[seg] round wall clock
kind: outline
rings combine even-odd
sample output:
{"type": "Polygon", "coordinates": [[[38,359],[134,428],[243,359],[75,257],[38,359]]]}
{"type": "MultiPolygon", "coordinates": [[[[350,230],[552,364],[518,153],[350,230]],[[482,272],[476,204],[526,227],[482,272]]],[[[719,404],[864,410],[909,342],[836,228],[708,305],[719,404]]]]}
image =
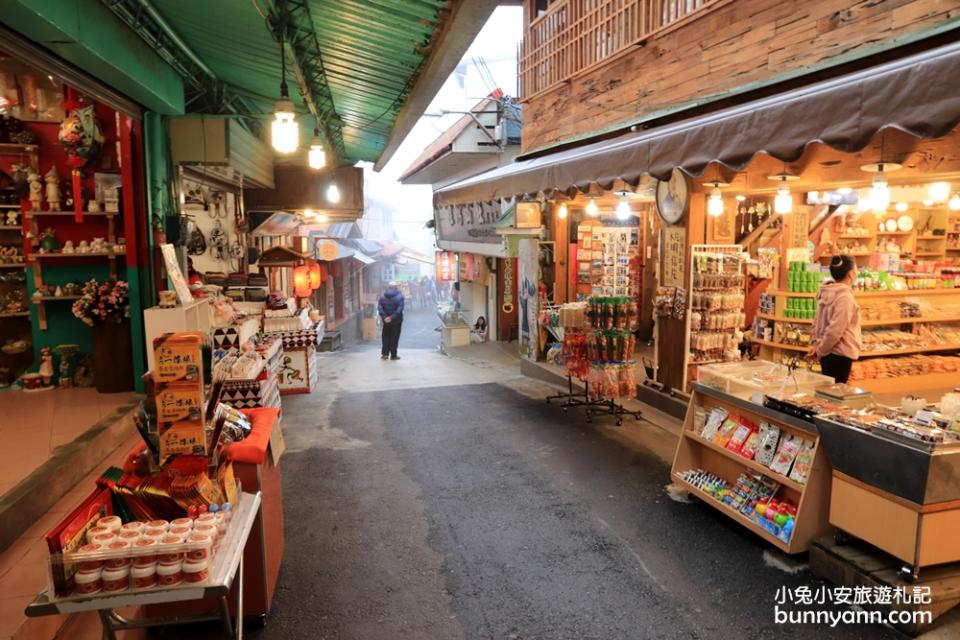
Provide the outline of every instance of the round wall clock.
{"type": "Polygon", "coordinates": [[[674,225],[680,222],[686,213],[689,206],[690,196],[690,185],[688,177],[681,171],[675,168],[667,181],[658,181],[656,192],[656,204],[658,215],[668,225],[674,225]]]}

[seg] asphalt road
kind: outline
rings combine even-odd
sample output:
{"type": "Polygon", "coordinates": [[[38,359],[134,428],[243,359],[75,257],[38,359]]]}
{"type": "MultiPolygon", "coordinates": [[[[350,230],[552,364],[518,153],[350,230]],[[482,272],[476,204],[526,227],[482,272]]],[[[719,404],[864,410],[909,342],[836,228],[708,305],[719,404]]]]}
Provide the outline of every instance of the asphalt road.
{"type": "Polygon", "coordinates": [[[316,394],[283,401],[297,419],[284,421],[290,439],[303,444],[282,458],[287,549],[273,609],[264,630],[248,630],[248,637],[269,640],[301,638],[400,639],[648,639],[893,638],[899,636],[881,627],[786,627],[773,624],[774,597],[780,587],[819,586],[808,574],[792,576],[763,564],[764,543],[705,505],[675,503],[664,495],[669,468],[652,454],[625,448],[576,418],[496,383],[342,394],[310,420],[310,403],[322,403],[316,394]],[[334,424],[351,444],[331,448],[319,434],[334,424]]]}

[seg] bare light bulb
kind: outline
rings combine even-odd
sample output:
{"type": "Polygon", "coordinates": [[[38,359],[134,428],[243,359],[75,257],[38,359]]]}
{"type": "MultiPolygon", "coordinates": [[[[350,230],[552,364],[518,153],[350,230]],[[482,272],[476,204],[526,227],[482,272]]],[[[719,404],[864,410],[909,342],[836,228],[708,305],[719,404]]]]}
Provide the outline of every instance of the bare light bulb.
{"type": "Polygon", "coordinates": [[[781,185],[774,200],[774,212],[782,215],[791,213],[793,206],[793,202],[787,182],[786,177],[781,177],[781,185]]]}
{"type": "Polygon", "coordinates": [[[631,215],[631,210],[626,196],[625,195],[620,198],[615,211],[616,218],[619,220],[627,220],[631,215]]]}
{"type": "Polygon", "coordinates": [[[929,198],[935,202],[946,202],[950,196],[950,184],[946,182],[936,182],[929,185],[929,198]]]}
{"type": "Polygon", "coordinates": [[[326,193],[326,198],[329,202],[333,203],[337,203],[340,201],[341,197],[340,191],[335,183],[331,183],[327,188],[326,193]]]}
{"type": "Polygon", "coordinates": [[[293,103],[288,98],[282,98],[276,103],[275,112],[275,119],[271,124],[271,144],[278,153],[293,153],[299,145],[299,126],[296,119],[293,103]]]}
{"type": "Polygon", "coordinates": [[[876,213],[883,213],[889,208],[890,202],[890,194],[886,175],[881,171],[874,175],[870,192],[870,201],[871,209],[876,213]]]}
{"type": "Polygon", "coordinates": [[[895,210],[899,212],[904,212],[908,210],[908,204],[905,202],[898,202],[895,206],[895,210]]]}
{"type": "Polygon", "coordinates": [[[565,202],[564,202],[559,205],[557,213],[559,219],[566,219],[568,214],[568,210],[567,206],[565,202]]]}
{"type": "Polygon", "coordinates": [[[955,193],[950,199],[948,203],[949,210],[956,211],[960,210],[960,194],[955,193]]]}
{"type": "Polygon", "coordinates": [[[326,165],[326,154],[321,144],[312,144],[308,153],[308,163],[311,168],[317,170],[324,168],[326,165]]]}
{"type": "Polygon", "coordinates": [[[317,214],[311,209],[305,209],[303,213],[303,217],[306,219],[311,219],[315,218],[317,214]]]}
{"type": "Polygon", "coordinates": [[[724,203],[722,198],[722,194],[719,188],[715,186],[710,193],[707,204],[707,214],[713,217],[719,217],[723,215],[724,211],[724,203]]]}
{"type": "Polygon", "coordinates": [[[923,200],[922,203],[924,207],[932,207],[934,204],[934,200],[929,198],[923,200]]]}
{"type": "Polygon", "coordinates": [[[590,198],[586,206],[586,213],[591,216],[597,216],[599,212],[598,207],[594,198],[590,198]]]}
{"type": "Polygon", "coordinates": [[[316,214],[315,219],[316,222],[323,223],[328,222],[329,219],[327,215],[323,214],[316,214]]]}

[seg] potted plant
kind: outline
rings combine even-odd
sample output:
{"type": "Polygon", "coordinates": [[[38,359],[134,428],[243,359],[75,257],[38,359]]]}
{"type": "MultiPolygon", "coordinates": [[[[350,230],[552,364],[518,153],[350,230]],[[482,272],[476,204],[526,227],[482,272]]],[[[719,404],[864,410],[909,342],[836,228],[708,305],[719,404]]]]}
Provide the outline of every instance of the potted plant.
{"type": "Polygon", "coordinates": [[[132,351],[129,317],[129,284],[120,280],[109,280],[101,283],[93,279],[84,284],[80,293],[81,297],[71,305],[74,316],[93,328],[93,364],[95,387],[101,393],[129,391],[133,389],[132,351]]]}

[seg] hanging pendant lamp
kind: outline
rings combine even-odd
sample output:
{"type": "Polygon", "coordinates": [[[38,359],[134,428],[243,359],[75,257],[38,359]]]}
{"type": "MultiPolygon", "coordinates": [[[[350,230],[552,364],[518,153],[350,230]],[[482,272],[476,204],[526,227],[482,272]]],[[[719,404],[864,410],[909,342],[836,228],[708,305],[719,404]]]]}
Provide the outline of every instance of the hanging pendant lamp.
{"type": "Polygon", "coordinates": [[[271,144],[278,153],[288,154],[296,151],[299,145],[299,126],[297,122],[294,105],[289,98],[285,74],[285,53],[283,49],[283,43],[281,38],[281,74],[280,97],[275,106],[275,118],[271,126],[271,144]]]}

